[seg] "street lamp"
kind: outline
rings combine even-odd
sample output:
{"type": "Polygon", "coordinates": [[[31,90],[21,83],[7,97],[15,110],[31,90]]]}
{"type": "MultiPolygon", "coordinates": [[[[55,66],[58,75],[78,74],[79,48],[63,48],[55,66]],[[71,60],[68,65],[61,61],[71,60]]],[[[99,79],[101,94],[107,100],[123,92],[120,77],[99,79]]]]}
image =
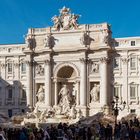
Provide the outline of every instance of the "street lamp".
{"type": "Polygon", "coordinates": [[[115,124],[117,124],[117,117],[119,114],[119,110],[121,110],[121,111],[125,109],[126,103],[124,100],[123,104],[123,108],[119,107],[118,104],[119,97],[117,96],[115,96],[115,98],[112,102],[112,108],[115,118],[115,124]]]}

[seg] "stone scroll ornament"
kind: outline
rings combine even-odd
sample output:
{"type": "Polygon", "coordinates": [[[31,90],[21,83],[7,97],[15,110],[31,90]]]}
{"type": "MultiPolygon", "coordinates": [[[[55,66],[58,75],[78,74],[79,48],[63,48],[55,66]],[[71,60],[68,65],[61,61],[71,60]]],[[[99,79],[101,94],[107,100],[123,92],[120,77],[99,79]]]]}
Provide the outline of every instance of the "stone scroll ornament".
{"type": "Polygon", "coordinates": [[[58,31],[62,29],[62,30],[77,29],[78,29],[78,20],[80,16],[80,15],[75,14],[73,13],[72,15],[70,8],[66,8],[65,5],[63,8],[59,10],[60,14],[61,15],[57,16],[56,15],[52,17],[52,20],[54,24],[53,27],[56,31],[58,31]]]}

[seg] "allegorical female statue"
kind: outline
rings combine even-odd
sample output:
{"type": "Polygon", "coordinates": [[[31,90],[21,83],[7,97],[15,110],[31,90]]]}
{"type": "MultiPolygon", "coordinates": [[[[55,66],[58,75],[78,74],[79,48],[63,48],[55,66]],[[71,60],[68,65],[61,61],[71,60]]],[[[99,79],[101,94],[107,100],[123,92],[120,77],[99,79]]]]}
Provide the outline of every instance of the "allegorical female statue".
{"type": "Polygon", "coordinates": [[[45,97],[45,95],[43,85],[40,85],[39,89],[36,96],[37,96],[37,99],[39,103],[44,103],[45,97]]]}
{"type": "Polygon", "coordinates": [[[62,110],[61,114],[62,113],[66,113],[67,111],[70,107],[70,103],[72,99],[70,98],[72,98],[70,92],[70,91],[67,86],[68,85],[63,85],[63,86],[60,91],[59,94],[59,101],[58,105],[61,106],[62,110]]]}
{"type": "Polygon", "coordinates": [[[94,86],[90,92],[91,98],[91,102],[95,102],[99,101],[99,93],[100,89],[99,85],[95,84],[94,85],[94,86]]]}

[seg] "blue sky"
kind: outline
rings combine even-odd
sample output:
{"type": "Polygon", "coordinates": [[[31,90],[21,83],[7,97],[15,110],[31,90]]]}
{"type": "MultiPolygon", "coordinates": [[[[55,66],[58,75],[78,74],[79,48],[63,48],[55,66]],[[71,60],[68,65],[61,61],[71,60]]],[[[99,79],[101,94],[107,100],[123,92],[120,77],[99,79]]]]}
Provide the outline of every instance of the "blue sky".
{"type": "Polygon", "coordinates": [[[140,36],[140,0],[0,0],[0,44],[11,44],[24,43],[24,37],[23,37],[27,32],[28,28],[41,28],[54,25],[51,21],[51,17],[52,17],[59,14],[59,9],[61,9],[65,4],[65,6],[70,8],[72,12],[73,13],[82,15],[79,21],[80,24],[94,24],[98,23],[107,22],[112,25],[113,37],[123,37],[136,36],[140,36]]]}

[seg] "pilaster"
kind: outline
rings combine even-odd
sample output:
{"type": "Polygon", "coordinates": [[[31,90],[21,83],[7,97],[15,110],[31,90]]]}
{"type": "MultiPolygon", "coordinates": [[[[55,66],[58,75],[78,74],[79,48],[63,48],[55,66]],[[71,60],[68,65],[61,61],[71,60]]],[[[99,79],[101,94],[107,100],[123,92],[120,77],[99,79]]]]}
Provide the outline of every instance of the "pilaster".
{"type": "Polygon", "coordinates": [[[13,82],[14,86],[14,96],[15,106],[19,106],[20,98],[20,89],[21,85],[20,85],[19,81],[15,81],[13,82]]]}
{"type": "Polygon", "coordinates": [[[87,87],[86,74],[86,64],[87,60],[83,58],[80,59],[81,65],[81,69],[80,78],[81,76],[80,85],[80,105],[85,106],[86,106],[86,91],[87,87]]]}
{"type": "Polygon", "coordinates": [[[14,78],[15,80],[19,80],[19,74],[20,68],[19,59],[20,58],[16,57],[14,59],[14,78]]]}
{"type": "Polygon", "coordinates": [[[1,79],[6,79],[6,64],[5,57],[3,57],[2,56],[0,65],[1,67],[1,71],[0,74],[1,72],[0,76],[3,78],[1,79]]]}
{"type": "Polygon", "coordinates": [[[128,92],[128,60],[127,56],[123,56],[125,57],[121,58],[122,64],[122,81],[123,85],[122,88],[123,86],[122,91],[123,95],[124,93],[123,100],[125,100],[127,102],[127,106],[130,102],[129,98],[130,100],[130,96],[128,92]]]}
{"type": "Polygon", "coordinates": [[[76,97],[76,105],[79,106],[80,100],[80,88],[79,90],[80,86],[80,81],[76,81],[76,90],[77,88],[76,97]]]}
{"type": "Polygon", "coordinates": [[[57,94],[58,89],[58,87],[57,83],[58,85],[57,80],[55,80],[54,85],[55,83],[54,87],[55,85],[55,95],[53,96],[55,96],[54,100],[55,98],[54,105],[56,106],[58,102],[58,92],[57,94]]]}
{"type": "Polygon", "coordinates": [[[104,106],[108,105],[108,101],[109,103],[108,98],[108,74],[107,67],[109,60],[110,59],[106,57],[102,57],[100,60],[100,74],[101,78],[100,85],[100,103],[103,108],[104,106]]]}

